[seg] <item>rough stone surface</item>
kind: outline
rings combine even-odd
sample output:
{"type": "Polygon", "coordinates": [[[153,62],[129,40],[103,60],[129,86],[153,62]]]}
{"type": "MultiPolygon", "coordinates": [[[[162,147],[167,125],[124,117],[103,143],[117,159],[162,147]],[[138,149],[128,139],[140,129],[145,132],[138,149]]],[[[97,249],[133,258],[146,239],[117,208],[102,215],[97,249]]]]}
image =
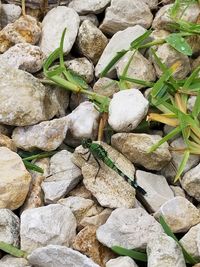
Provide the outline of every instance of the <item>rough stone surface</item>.
{"type": "Polygon", "coordinates": [[[67,117],[65,117],[58,119],[54,119],[50,121],[45,121],[35,125],[31,126],[22,127],[18,127],[13,131],[12,138],[14,142],[17,147],[27,151],[32,151],[36,149],[40,149],[46,151],[51,151],[56,149],[60,146],[64,139],[65,139],[68,128],[69,121],[67,117]]]}
{"type": "Polygon", "coordinates": [[[152,240],[147,244],[148,265],[148,267],[161,267],[159,266],[168,267],[172,266],[177,267],[186,267],[186,266],[182,251],[178,244],[177,244],[175,240],[165,234],[162,235],[152,240]]]}
{"type": "Polygon", "coordinates": [[[14,210],[20,207],[23,203],[25,199],[28,192],[31,179],[30,175],[26,169],[21,159],[18,155],[7,148],[5,147],[0,147],[0,178],[1,176],[0,183],[0,208],[7,208],[13,210],[14,210]]]}
{"type": "Polygon", "coordinates": [[[82,198],[91,199],[92,197],[92,195],[90,191],[85,187],[83,183],[79,183],[74,189],[69,192],[68,196],[80,197],[82,198]]]}
{"type": "Polygon", "coordinates": [[[2,28],[6,26],[7,24],[15,22],[20,16],[21,14],[21,7],[17,5],[11,4],[2,4],[1,7],[1,14],[0,23],[2,27],[2,28]]]}
{"type": "Polygon", "coordinates": [[[158,149],[151,153],[148,153],[148,151],[152,145],[156,144],[160,139],[161,141],[161,137],[157,135],[142,134],[128,133],[119,133],[114,135],[113,135],[111,140],[113,146],[119,151],[123,154],[132,162],[136,164],[138,164],[150,170],[160,170],[171,160],[171,156],[169,151],[169,147],[167,143],[162,144],[158,149]]]}
{"type": "Polygon", "coordinates": [[[3,267],[31,267],[26,259],[22,258],[18,258],[8,255],[4,256],[4,257],[0,259],[0,266],[3,267]]]}
{"type": "Polygon", "coordinates": [[[81,176],[81,172],[79,168],[75,165],[73,163],[71,159],[72,157],[72,153],[66,150],[62,150],[51,157],[50,162],[50,173],[48,177],[46,178],[42,184],[42,188],[44,192],[45,200],[46,203],[54,203],[58,200],[63,197],[71,190],[77,185],[80,180],[81,176]]]}
{"type": "Polygon", "coordinates": [[[78,30],[80,19],[78,15],[75,11],[74,9],[63,6],[59,6],[55,8],[54,8],[50,11],[48,13],[44,18],[42,24],[42,34],[40,42],[40,47],[43,52],[47,56],[56,49],[59,45],[60,39],[65,28],[67,29],[67,32],[65,36],[63,49],[64,53],[69,53],[75,41],[78,30]]]}
{"type": "Polygon", "coordinates": [[[38,71],[42,68],[43,62],[43,54],[39,47],[38,46],[34,46],[30,44],[26,43],[19,43],[10,48],[4,53],[0,56],[0,63],[6,63],[7,65],[17,69],[21,69],[28,72],[33,73],[37,72],[38,71]]]}
{"type": "Polygon", "coordinates": [[[68,6],[74,9],[80,14],[84,14],[93,13],[97,14],[102,12],[110,2],[110,0],[89,0],[85,1],[79,0],[72,0],[68,6]]]}
{"type": "Polygon", "coordinates": [[[90,259],[84,255],[79,252],[65,246],[53,245],[48,245],[48,246],[36,249],[29,255],[28,260],[31,264],[35,266],[46,267],[57,267],[55,266],[64,267],[101,267],[95,263],[90,259]]]}
{"type": "Polygon", "coordinates": [[[118,257],[114,259],[109,260],[106,264],[106,267],[138,267],[138,266],[134,261],[133,259],[127,256],[120,256],[122,257],[118,257]]]}
{"type": "Polygon", "coordinates": [[[152,22],[153,16],[148,6],[144,1],[136,0],[126,0],[128,1],[120,0],[112,0],[111,2],[111,6],[106,9],[106,12],[105,17],[101,25],[100,24],[100,29],[107,34],[108,34],[112,35],[118,31],[123,30],[127,28],[132,26],[139,25],[143,26],[145,28],[149,28],[152,22]]]}
{"type": "MultiPolygon", "coordinates": [[[[88,151],[81,147],[77,147],[73,156],[73,162],[82,169],[82,173],[84,178],[83,182],[87,189],[92,192],[93,196],[97,199],[101,206],[110,208],[125,207],[130,208],[134,206],[135,198],[135,192],[134,188],[130,185],[120,176],[114,171],[103,163],[100,162],[101,166],[100,170],[95,159],[91,156],[87,162],[88,154],[83,155],[88,151]]],[[[101,144],[108,153],[109,156],[122,171],[126,174],[132,179],[133,179],[135,171],[134,166],[121,154],[105,143],[101,142],[101,144]]]]}
{"type": "Polygon", "coordinates": [[[165,220],[170,227],[173,232],[175,233],[182,232],[186,232],[193,226],[199,223],[200,223],[200,211],[189,201],[186,198],[182,197],[174,197],[173,199],[169,200],[162,205],[159,210],[155,213],[155,217],[157,217],[158,218],[161,214],[165,219],[165,220]]]}
{"type": "Polygon", "coordinates": [[[148,242],[152,239],[153,240],[163,232],[161,225],[150,215],[142,208],[128,209],[121,208],[114,210],[108,219],[106,223],[98,228],[97,233],[97,238],[100,242],[108,247],[111,247],[115,245],[121,246],[128,249],[145,249],[148,242]]]}
{"type": "Polygon", "coordinates": [[[93,91],[99,94],[106,95],[104,96],[112,97],[114,93],[118,92],[120,89],[118,83],[116,81],[106,77],[105,77],[98,79],[98,80],[94,85],[93,87],[93,91]]]}
{"type": "Polygon", "coordinates": [[[57,204],[48,205],[48,206],[31,209],[26,210],[22,213],[21,218],[21,226],[20,230],[21,244],[21,249],[29,253],[30,253],[37,248],[46,246],[51,244],[56,245],[70,246],[71,245],[76,233],[76,220],[70,209],[62,205],[57,204]]]}
{"type": "Polygon", "coordinates": [[[114,94],[109,106],[109,115],[108,122],[111,127],[117,132],[129,132],[135,129],[142,120],[146,115],[148,111],[149,102],[148,104],[148,102],[140,91],[136,89],[131,89],[127,90],[124,90],[114,94]]]}
{"type": "Polygon", "coordinates": [[[90,20],[97,28],[99,26],[99,22],[97,16],[94,14],[88,14],[86,15],[82,15],[78,16],[80,17],[80,23],[81,23],[85,20],[90,20]]]}
{"type": "Polygon", "coordinates": [[[13,212],[8,209],[0,209],[0,241],[2,241],[17,247],[19,246],[19,219],[13,212]]]}
{"type": "MultiPolygon", "coordinates": [[[[108,44],[104,50],[96,66],[95,71],[96,76],[99,77],[101,72],[103,71],[103,70],[116,54],[118,52],[124,49],[128,49],[130,45],[130,43],[136,39],[140,36],[145,33],[146,30],[142,27],[138,25],[137,25],[133,27],[130,27],[122,31],[117,32],[110,40],[108,44]]],[[[107,75],[111,76],[112,77],[110,78],[115,77],[115,72],[113,67],[110,72],[109,70],[107,75]]]]}
{"type": "Polygon", "coordinates": [[[170,185],[170,189],[171,188],[173,192],[175,197],[178,196],[185,197],[185,193],[183,189],[182,188],[178,186],[174,186],[170,185]]]}
{"type": "Polygon", "coordinates": [[[0,147],[6,147],[15,152],[17,151],[17,149],[12,139],[11,139],[7,136],[0,133],[0,147]]]}
{"type": "Polygon", "coordinates": [[[88,58],[95,64],[96,64],[100,57],[108,42],[108,40],[106,36],[90,21],[88,20],[84,20],[79,29],[79,31],[76,44],[80,53],[88,58]]]}

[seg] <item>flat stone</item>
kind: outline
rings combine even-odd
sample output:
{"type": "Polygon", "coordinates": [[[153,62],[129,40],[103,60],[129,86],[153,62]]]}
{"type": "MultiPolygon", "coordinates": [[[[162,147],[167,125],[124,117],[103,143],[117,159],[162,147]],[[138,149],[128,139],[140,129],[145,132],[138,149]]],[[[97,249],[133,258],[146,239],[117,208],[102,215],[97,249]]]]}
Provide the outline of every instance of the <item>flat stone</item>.
{"type": "Polygon", "coordinates": [[[9,255],[5,255],[4,257],[0,259],[0,266],[3,267],[31,267],[26,259],[22,258],[17,258],[9,255]]]}
{"type": "Polygon", "coordinates": [[[199,223],[200,223],[200,211],[189,201],[186,198],[182,197],[173,197],[175,198],[169,200],[162,205],[159,210],[155,213],[155,217],[158,218],[161,216],[163,216],[166,222],[174,233],[185,232],[186,232],[193,226],[199,223]]]}
{"type": "Polygon", "coordinates": [[[70,7],[74,9],[80,14],[84,14],[93,13],[97,14],[103,12],[103,11],[110,2],[110,0],[89,0],[85,1],[79,0],[73,0],[69,3],[69,7],[70,7]]]}
{"type": "Polygon", "coordinates": [[[93,87],[93,91],[97,93],[108,97],[112,97],[114,93],[118,92],[120,89],[118,84],[116,80],[113,80],[109,78],[105,77],[98,79],[96,83],[95,83],[93,87]]]}
{"type": "Polygon", "coordinates": [[[119,208],[114,210],[104,225],[100,226],[97,231],[97,238],[100,242],[108,247],[111,247],[116,245],[121,246],[128,249],[145,249],[147,244],[151,239],[153,240],[163,232],[161,225],[150,215],[142,208],[128,209],[123,208],[119,208]]]}
{"type": "Polygon", "coordinates": [[[36,249],[29,255],[28,259],[29,263],[35,266],[46,267],[53,267],[57,266],[62,267],[101,267],[95,263],[90,259],[84,255],[79,252],[65,246],[53,245],[48,245],[48,246],[36,249]]]}
{"type": "Polygon", "coordinates": [[[111,140],[112,146],[126,156],[130,161],[134,163],[142,166],[149,170],[160,170],[170,162],[171,156],[169,150],[169,146],[166,142],[160,146],[158,149],[151,153],[148,153],[148,150],[162,138],[158,135],[142,134],[130,133],[118,133],[113,135],[111,140]]]}
{"type": "Polygon", "coordinates": [[[122,257],[118,257],[114,259],[109,260],[106,264],[106,267],[138,267],[138,266],[133,259],[127,256],[120,256],[122,257]]]}
{"type": "Polygon", "coordinates": [[[58,6],[49,11],[42,21],[42,34],[40,42],[40,47],[44,54],[47,56],[52,53],[55,49],[59,47],[60,40],[63,32],[66,27],[67,31],[64,40],[63,50],[65,54],[69,53],[75,41],[78,32],[79,22],[80,24],[80,19],[78,15],[74,9],[63,6],[58,6]]]}
{"type": "Polygon", "coordinates": [[[70,246],[76,234],[76,220],[73,214],[70,209],[62,205],[57,204],[54,204],[43,207],[36,208],[25,210],[21,215],[21,226],[20,230],[21,244],[21,249],[25,251],[30,254],[34,250],[40,247],[43,247],[51,244],[56,245],[70,246]]]}
{"type": "MultiPolygon", "coordinates": [[[[102,72],[107,65],[113,58],[116,54],[118,52],[124,49],[128,49],[132,41],[133,41],[145,33],[146,30],[142,27],[138,25],[137,25],[133,27],[130,27],[122,31],[120,31],[113,35],[108,44],[104,50],[96,66],[95,71],[96,76],[99,77],[101,72],[102,72]]],[[[114,67],[108,72],[107,76],[109,75],[110,78],[116,77],[114,67]]]]}
{"type": "Polygon", "coordinates": [[[109,6],[106,10],[105,17],[101,25],[100,24],[100,29],[105,33],[110,35],[114,34],[119,31],[135,25],[140,25],[145,28],[149,28],[151,25],[153,18],[153,16],[150,10],[148,5],[143,1],[137,0],[112,0],[111,2],[111,6],[109,6]]]}
{"type": "Polygon", "coordinates": [[[4,28],[7,24],[15,22],[20,16],[21,14],[21,7],[17,5],[13,4],[2,4],[1,7],[1,16],[0,20],[2,28],[4,28]]]}
{"type": "Polygon", "coordinates": [[[0,147],[6,147],[8,148],[14,152],[18,151],[17,150],[17,149],[12,139],[11,139],[7,136],[3,134],[0,133],[0,147]]]}
{"type": "Polygon", "coordinates": [[[14,210],[20,207],[24,202],[28,192],[31,179],[31,177],[29,173],[26,169],[21,159],[18,154],[12,151],[5,147],[0,147],[0,178],[1,176],[0,183],[0,208],[7,208],[11,210],[14,210]]]}
{"type": "Polygon", "coordinates": [[[77,185],[81,178],[81,172],[79,168],[73,163],[71,159],[72,157],[72,153],[66,150],[62,150],[51,157],[50,162],[50,173],[47,177],[43,182],[42,184],[42,188],[44,192],[45,203],[54,203],[66,195],[71,190],[77,185]]]}

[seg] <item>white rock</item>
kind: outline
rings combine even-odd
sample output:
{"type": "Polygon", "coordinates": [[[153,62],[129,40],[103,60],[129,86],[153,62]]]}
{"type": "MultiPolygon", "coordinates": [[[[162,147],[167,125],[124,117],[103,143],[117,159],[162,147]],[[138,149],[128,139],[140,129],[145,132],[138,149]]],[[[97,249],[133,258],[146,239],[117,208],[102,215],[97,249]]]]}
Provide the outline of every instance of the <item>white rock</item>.
{"type": "Polygon", "coordinates": [[[186,267],[186,266],[182,251],[180,247],[173,238],[170,237],[165,234],[160,235],[162,236],[158,236],[147,244],[148,265],[148,267],[161,267],[159,266],[166,267],[186,267]]]}
{"type": "Polygon", "coordinates": [[[62,150],[51,157],[50,162],[50,175],[46,178],[42,184],[42,188],[44,192],[45,202],[48,203],[54,203],[58,200],[63,197],[71,190],[77,185],[80,180],[81,176],[81,172],[79,168],[71,162],[72,153],[66,150],[62,150]]]}
{"type": "Polygon", "coordinates": [[[145,249],[147,244],[151,239],[155,239],[158,236],[163,232],[161,225],[150,215],[142,208],[128,209],[120,208],[113,211],[105,224],[99,227],[97,231],[97,238],[100,242],[108,247],[111,247],[116,245],[121,246],[128,249],[145,249]]]}
{"type": "Polygon", "coordinates": [[[69,129],[72,136],[79,139],[86,138],[92,138],[92,139],[96,137],[98,130],[98,123],[100,114],[99,113],[91,102],[87,101],[86,101],[82,103],[68,116],[70,120],[69,125],[69,129]]]}
{"type": "Polygon", "coordinates": [[[84,20],[79,29],[79,30],[76,43],[79,53],[85,56],[91,60],[94,64],[96,64],[105,48],[108,42],[107,38],[92,22],[88,20],[84,20]]]}
{"type": "Polygon", "coordinates": [[[154,9],[158,7],[158,2],[160,1],[156,0],[143,0],[143,2],[144,2],[148,5],[150,9],[154,9]]]}
{"type": "MultiPolygon", "coordinates": [[[[99,77],[101,72],[103,71],[103,70],[116,54],[118,52],[124,49],[128,49],[130,45],[130,43],[136,39],[140,36],[145,33],[146,30],[142,27],[138,25],[137,25],[133,27],[130,27],[122,31],[117,32],[110,40],[108,44],[102,54],[96,66],[95,71],[96,76],[99,77]]],[[[115,72],[113,72],[113,67],[109,73],[108,71],[108,75],[112,77],[115,77],[115,72]]]]}
{"type": "Polygon", "coordinates": [[[159,210],[155,213],[155,217],[158,218],[162,215],[165,219],[166,223],[170,226],[171,230],[175,233],[188,231],[191,227],[199,223],[200,223],[200,211],[189,201],[186,198],[182,197],[174,197],[173,199],[169,200],[162,205],[159,210]]]}
{"type": "Polygon", "coordinates": [[[21,7],[17,5],[11,4],[2,4],[1,7],[1,14],[0,23],[3,29],[7,24],[15,22],[20,16],[21,14],[21,7]]]}
{"type": "Polygon", "coordinates": [[[34,46],[30,44],[26,43],[20,43],[15,45],[10,48],[4,53],[0,55],[0,63],[6,63],[7,65],[17,69],[21,69],[28,72],[33,73],[37,72],[38,71],[42,68],[43,62],[43,54],[39,47],[38,46],[34,46]]]}
{"type": "Polygon", "coordinates": [[[28,192],[31,179],[31,177],[29,173],[26,169],[21,159],[18,154],[13,152],[5,147],[0,147],[0,203],[0,208],[7,208],[13,210],[17,209],[23,204],[28,192]]]}
{"type": "Polygon", "coordinates": [[[178,186],[176,186],[170,185],[170,189],[171,188],[173,192],[175,197],[177,196],[186,197],[185,194],[184,190],[180,187],[178,186]]]}
{"type": "Polygon", "coordinates": [[[147,194],[143,196],[150,208],[153,212],[157,211],[166,201],[173,198],[174,196],[173,192],[170,188],[164,176],[158,175],[148,172],[137,170],[136,173],[136,177],[138,185],[142,187],[147,193],[147,194]]]}
{"type": "Polygon", "coordinates": [[[98,79],[98,81],[94,84],[93,89],[93,91],[99,94],[106,95],[104,96],[112,97],[114,93],[118,92],[120,89],[117,81],[106,77],[105,77],[98,79]]]}
{"type": "Polygon", "coordinates": [[[17,247],[19,246],[19,219],[13,212],[8,209],[0,209],[0,240],[7,243],[17,247]]]}
{"type": "Polygon", "coordinates": [[[44,267],[97,267],[101,267],[95,263],[89,258],[79,252],[72,249],[64,246],[54,245],[50,245],[45,247],[39,248],[35,250],[29,255],[28,259],[30,263],[31,264],[35,266],[44,267]]]}
{"type": "Polygon", "coordinates": [[[7,255],[2,258],[1,258],[0,262],[0,266],[3,267],[31,267],[26,259],[22,258],[18,258],[8,255],[7,255]]]}
{"type": "Polygon", "coordinates": [[[65,37],[64,42],[63,50],[65,54],[69,53],[75,41],[79,26],[80,20],[78,15],[74,9],[63,6],[59,6],[55,8],[54,8],[47,13],[47,14],[44,18],[42,24],[42,36],[40,42],[40,47],[43,52],[47,56],[51,53],[57,48],[59,47],[59,43],[63,32],[65,28],[67,29],[65,37]]]}
{"type": "Polygon", "coordinates": [[[117,132],[128,132],[134,130],[142,120],[145,116],[147,114],[148,110],[149,103],[148,102],[140,91],[136,89],[131,89],[127,90],[124,90],[114,94],[109,106],[109,115],[108,122],[111,127],[117,132]]]}
{"type": "Polygon", "coordinates": [[[134,261],[133,259],[127,256],[122,256],[124,257],[120,256],[122,257],[118,257],[114,259],[109,260],[106,264],[106,267],[138,267],[138,266],[134,261]]]}
{"type": "Polygon", "coordinates": [[[29,209],[24,211],[21,216],[21,226],[20,230],[21,244],[21,249],[29,253],[30,253],[37,248],[46,246],[51,244],[56,245],[70,246],[76,234],[76,220],[73,214],[70,209],[62,205],[57,204],[54,204],[39,208],[29,209]]]}
{"type": "Polygon", "coordinates": [[[145,28],[149,28],[151,25],[153,18],[153,16],[148,6],[144,1],[136,0],[112,0],[111,2],[111,6],[106,9],[105,17],[101,25],[100,24],[100,29],[105,33],[111,35],[121,30],[123,30],[127,28],[132,26],[139,25],[143,26],[145,28]]]}
{"type": "Polygon", "coordinates": [[[99,22],[97,16],[94,14],[86,14],[88,15],[83,15],[79,16],[80,18],[80,23],[81,23],[85,20],[90,20],[97,28],[99,26],[99,22]]]}
{"type": "Polygon", "coordinates": [[[46,151],[51,151],[57,149],[61,144],[65,138],[68,128],[68,126],[69,122],[68,117],[64,117],[59,119],[54,119],[50,121],[45,121],[38,124],[32,126],[22,127],[16,127],[14,131],[13,130],[12,138],[16,146],[24,150],[31,151],[35,150],[37,148],[46,151]]]}
{"type": "Polygon", "coordinates": [[[97,14],[102,12],[110,2],[110,0],[89,0],[85,1],[79,0],[72,0],[68,6],[74,9],[80,14],[84,14],[93,13],[97,14]]]}

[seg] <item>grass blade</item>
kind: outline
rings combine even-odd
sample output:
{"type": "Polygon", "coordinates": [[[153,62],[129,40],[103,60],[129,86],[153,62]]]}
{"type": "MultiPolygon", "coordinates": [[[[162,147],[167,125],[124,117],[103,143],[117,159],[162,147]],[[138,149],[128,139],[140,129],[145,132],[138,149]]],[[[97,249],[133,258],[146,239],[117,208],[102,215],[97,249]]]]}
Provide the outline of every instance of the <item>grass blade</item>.
{"type": "Polygon", "coordinates": [[[153,87],[155,83],[142,80],[136,79],[122,75],[123,76],[119,76],[120,80],[124,80],[127,81],[141,85],[145,86],[146,87],[153,87]]]}
{"type": "Polygon", "coordinates": [[[192,115],[195,120],[196,120],[200,112],[200,92],[198,92],[198,95],[197,95],[195,103],[192,111],[192,115]]]}
{"type": "Polygon", "coordinates": [[[50,152],[45,152],[37,154],[32,154],[34,155],[28,156],[23,158],[23,161],[29,161],[37,159],[40,159],[52,156],[57,153],[57,151],[54,151],[50,152]]]}
{"type": "Polygon", "coordinates": [[[192,49],[188,43],[180,34],[176,33],[173,33],[171,34],[165,38],[166,42],[175,49],[179,52],[185,55],[191,56],[193,53],[192,49]]]}
{"type": "Polygon", "coordinates": [[[30,161],[23,160],[23,162],[25,166],[28,170],[30,170],[40,173],[44,174],[42,173],[44,173],[43,169],[38,166],[34,164],[29,162],[30,161]]]}
{"type": "Polygon", "coordinates": [[[24,251],[21,250],[14,246],[9,244],[2,241],[0,241],[0,250],[1,250],[15,257],[22,258],[27,258],[28,254],[24,251]]]}
{"type": "Polygon", "coordinates": [[[144,40],[145,40],[149,37],[152,32],[153,31],[149,30],[147,31],[142,35],[137,38],[133,41],[132,41],[130,45],[131,49],[139,49],[141,44],[142,44],[144,40]]]}
{"type": "Polygon", "coordinates": [[[182,160],[179,166],[175,177],[174,182],[175,184],[180,178],[180,177],[184,170],[190,155],[190,151],[188,150],[187,149],[184,153],[182,160]]]}
{"type": "Polygon", "coordinates": [[[142,261],[143,262],[147,262],[147,257],[146,253],[139,252],[135,250],[126,249],[119,246],[113,246],[111,249],[116,253],[123,256],[128,256],[136,260],[142,261]]]}

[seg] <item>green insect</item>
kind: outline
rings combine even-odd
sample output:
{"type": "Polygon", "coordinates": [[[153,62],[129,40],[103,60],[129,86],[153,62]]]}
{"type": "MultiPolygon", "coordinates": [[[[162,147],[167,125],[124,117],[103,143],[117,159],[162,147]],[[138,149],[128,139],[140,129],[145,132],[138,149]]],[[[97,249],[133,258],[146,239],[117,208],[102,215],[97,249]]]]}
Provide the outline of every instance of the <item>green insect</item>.
{"type": "MultiPolygon", "coordinates": [[[[98,161],[99,160],[100,160],[105,164],[112,169],[122,177],[132,186],[140,193],[144,195],[146,194],[146,191],[138,185],[136,181],[134,180],[133,180],[123,173],[108,156],[107,152],[100,144],[94,143],[93,143],[91,139],[84,139],[82,142],[82,144],[83,148],[88,149],[91,154],[91,153],[97,162],[100,170],[100,165],[98,161]]],[[[96,176],[98,175],[99,169],[96,175],[96,176]]]]}

